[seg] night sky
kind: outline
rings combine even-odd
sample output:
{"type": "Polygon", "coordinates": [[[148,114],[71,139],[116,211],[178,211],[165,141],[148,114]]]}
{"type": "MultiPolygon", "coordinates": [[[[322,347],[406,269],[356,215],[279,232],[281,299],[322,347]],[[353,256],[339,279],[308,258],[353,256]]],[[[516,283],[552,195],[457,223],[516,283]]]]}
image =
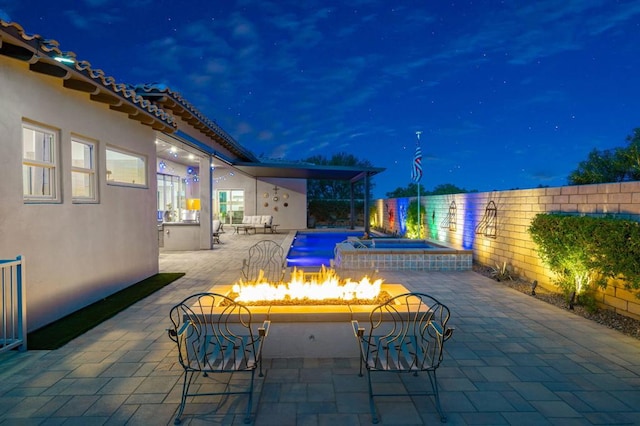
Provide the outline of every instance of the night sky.
{"type": "Polygon", "coordinates": [[[480,191],[565,185],[570,172],[593,150],[626,146],[625,138],[640,124],[640,1],[588,0],[456,1],[268,1],[203,1],[93,0],[56,2],[35,0],[0,0],[0,19],[18,22],[27,32],[59,41],[62,51],[72,51],[121,83],[162,83],[177,91],[257,156],[266,159],[300,160],[312,156],[346,152],[387,170],[374,179],[376,198],[410,183],[411,162],[416,142],[416,130],[421,132],[425,189],[447,183],[480,191]]]}

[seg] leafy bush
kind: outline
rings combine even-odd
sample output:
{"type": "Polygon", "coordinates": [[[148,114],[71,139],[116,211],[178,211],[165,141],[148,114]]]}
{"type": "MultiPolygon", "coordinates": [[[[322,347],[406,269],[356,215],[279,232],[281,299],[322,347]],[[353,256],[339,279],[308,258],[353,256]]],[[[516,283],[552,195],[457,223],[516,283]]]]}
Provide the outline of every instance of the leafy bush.
{"type": "Polygon", "coordinates": [[[377,206],[374,204],[369,207],[369,222],[370,226],[374,228],[374,229],[380,226],[378,223],[377,206]]]}
{"type": "Polygon", "coordinates": [[[627,289],[640,289],[640,226],[638,222],[610,217],[575,216],[556,214],[538,214],[533,220],[529,228],[530,235],[538,247],[538,253],[543,261],[556,276],[555,282],[567,295],[571,295],[571,304],[574,297],[589,299],[588,292],[597,286],[605,287],[609,279],[615,278],[621,281],[627,289]]]}
{"type": "Polygon", "coordinates": [[[424,239],[426,234],[425,229],[424,221],[425,215],[425,208],[421,204],[420,213],[420,223],[418,220],[418,200],[414,200],[410,202],[407,212],[406,225],[406,237],[413,239],[424,239]],[[419,223],[422,225],[419,227],[419,223]]]}

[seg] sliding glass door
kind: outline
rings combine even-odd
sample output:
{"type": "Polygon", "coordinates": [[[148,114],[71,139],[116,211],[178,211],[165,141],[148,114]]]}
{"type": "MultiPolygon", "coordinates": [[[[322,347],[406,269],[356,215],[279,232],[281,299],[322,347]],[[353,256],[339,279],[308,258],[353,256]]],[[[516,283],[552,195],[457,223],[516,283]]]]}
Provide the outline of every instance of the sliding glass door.
{"type": "Polygon", "coordinates": [[[217,190],[217,212],[218,216],[223,223],[229,223],[233,224],[237,223],[241,223],[244,215],[244,190],[217,190]]]}

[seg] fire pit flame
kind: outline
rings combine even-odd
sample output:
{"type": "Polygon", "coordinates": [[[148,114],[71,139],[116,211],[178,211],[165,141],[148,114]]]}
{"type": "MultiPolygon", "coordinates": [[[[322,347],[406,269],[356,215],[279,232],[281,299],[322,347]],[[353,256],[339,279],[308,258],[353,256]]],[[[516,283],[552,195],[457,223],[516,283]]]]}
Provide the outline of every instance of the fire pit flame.
{"type": "Polygon", "coordinates": [[[255,283],[245,283],[241,281],[232,287],[232,291],[239,295],[234,299],[239,302],[248,303],[262,301],[307,300],[320,301],[334,299],[348,301],[359,299],[368,300],[376,299],[381,291],[382,279],[372,280],[366,276],[357,282],[350,279],[341,279],[333,269],[328,269],[323,267],[318,274],[306,274],[301,270],[294,269],[289,283],[273,284],[259,278],[255,283]]]}

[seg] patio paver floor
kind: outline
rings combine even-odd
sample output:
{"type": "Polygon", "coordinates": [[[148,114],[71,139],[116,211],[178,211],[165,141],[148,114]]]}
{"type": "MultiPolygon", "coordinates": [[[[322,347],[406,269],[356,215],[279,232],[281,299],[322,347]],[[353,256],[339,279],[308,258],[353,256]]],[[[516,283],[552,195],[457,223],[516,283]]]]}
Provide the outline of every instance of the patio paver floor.
{"type": "MultiPolygon", "coordinates": [[[[447,305],[453,314],[450,323],[457,329],[447,345],[445,358],[438,372],[442,404],[451,425],[493,424],[580,424],[640,424],[640,341],[629,337],[518,292],[473,272],[426,272],[402,271],[379,273],[388,283],[402,283],[409,289],[429,293],[447,305]]],[[[55,351],[13,352],[0,357],[0,424],[44,424],[147,425],[172,424],[180,398],[182,369],[177,364],[176,350],[166,334],[169,308],[189,295],[234,282],[240,277],[240,267],[249,247],[260,239],[273,239],[287,247],[294,234],[283,231],[278,234],[221,234],[222,243],[212,250],[160,253],[160,271],[187,272],[185,276],[55,351]]],[[[264,359],[265,378],[257,378],[252,419],[256,425],[370,425],[366,378],[358,376],[357,358],[264,359]]],[[[426,397],[376,398],[382,424],[397,425],[440,423],[432,401],[426,397]]],[[[244,397],[211,400],[206,397],[187,404],[182,424],[243,424],[244,397]]],[[[390,378],[389,386],[404,386],[409,378],[390,378]]]]}

